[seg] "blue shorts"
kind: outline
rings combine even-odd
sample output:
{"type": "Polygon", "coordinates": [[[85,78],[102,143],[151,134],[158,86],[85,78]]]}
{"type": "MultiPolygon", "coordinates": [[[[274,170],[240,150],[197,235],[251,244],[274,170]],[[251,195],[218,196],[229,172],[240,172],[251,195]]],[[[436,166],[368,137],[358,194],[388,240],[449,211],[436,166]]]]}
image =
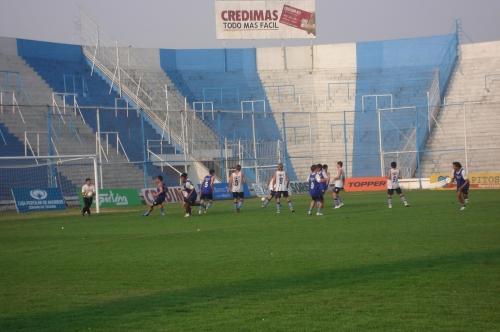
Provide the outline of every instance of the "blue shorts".
{"type": "Polygon", "coordinates": [[[195,193],[194,193],[190,195],[189,196],[184,198],[184,202],[189,204],[193,204],[195,203],[197,198],[197,194],[195,193]]]}
{"type": "Polygon", "coordinates": [[[323,201],[324,199],[323,195],[321,192],[320,194],[310,195],[312,200],[315,201],[323,201]]]}
{"type": "Polygon", "coordinates": [[[461,190],[457,185],[457,192],[460,192],[464,194],[468,194],[469,190],[469,187],[471,186],[468,185],[464,186],[461,190]]]}
{"type": "Polygon", "coordinates": [[[160,194],[154,199],[153,204],[155,206],[160,205],[164,203],[166,199],[166,195],[164,194],[160,194]]]}
{"type": "Polygon", "coordinates": [[[213,200],[213,194],[211,193],[201,193],[200,198],[202,200],[213,200]]]}

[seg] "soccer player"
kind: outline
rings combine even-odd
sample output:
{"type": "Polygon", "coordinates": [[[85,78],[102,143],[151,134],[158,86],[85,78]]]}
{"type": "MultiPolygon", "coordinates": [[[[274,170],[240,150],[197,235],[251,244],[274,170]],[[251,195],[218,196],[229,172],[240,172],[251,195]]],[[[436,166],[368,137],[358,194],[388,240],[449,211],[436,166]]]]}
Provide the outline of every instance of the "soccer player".
{"type": "Polygon", "coordinates": [[[291,199],[290,199],[288,190],[289,184],[289,178],[284,170],[284,166],[280,163],[278,166],[276,171],[271,180],[271,183],[273,183],[274,187],[276,203],[276,212],[279,214],[281,211],[281,198],[282,196],[287,199],[288,207],[293,214],[295,211],[291,199]]]}
{"type": "Polygon", "coordinates": [[[191,217],[192,211],[192,206],[197,206],[198,204],[196,202],[197,197],[197,193],[195,187],[192,183],[188,178],[188,176],[186,173],[182,173],[180,176],[182,191],[183,196],[184,200],[183,206],[185,210],[185,217],[187,218],[191,217]]]}
{"type": "Polygon", "coordinates": [[[318,165],[312,165],[311,168],[311,172],[308,179],[309,187],[309,192],[311,197],[311,201],[308,212],[308,215],[312,215],[312,211],[315,206],[317,210],[316,216],[321,216],[323,215],[321,211],[322,207],[323,197],[323,189],[322,185],[325,181],[321,177],[320,173],[322,168],[318,165]]]}
{"type": "Polygon", "coordinates": [[[148,217],[157,205],[161,208],[160,209],[161,216],[165,216],[165,213],[163,205],[166,199],[166,194],[168,189],[166,185],[164,184],[163,177],[160,175],[156,177],[155,181],[156,189],[157,187],[157,192],[153,194],[154,196],[154,200],[152,205],[150,205],[149,209],[142,215],[148,217]]]}
{"type": "Polygon", "coordinates": [[[332,196],[333,194],[334,204],[334,208],[336,209],[340,208],[344,205],[343,200],[340,195],[340,192],[343,190],[344,186],[345,174],[343,168],[343,162],[338,160],[336,168],[336,173],[333,179],[334,181],[334,186],[332,196]]]}
{"type": "Polygon", "coordinates": [[[82,216],[85,216],[86,212],[90,217],[91,213],[91,212],[90,208],[92,204],[94,195],[95,195],[95,188],[93,184],[92,183],[90,178],[86,178],[84,184],[81,189],[81,192],[83,199],[84,206],[82,210],[82,216]]]}
{"type": "Polygon", "coordinates": [[[320,188],[322,193],[321,198],[321,207],[323,210],[324,206],[324,195],[328,189],[328,188],[330,181],[330,174],[328,171],[328,165],[317,164],[317,172],[321,180],[320,183],[320,188]]]}
{"type": "Polygon", "coordinates": [[[405,195],[403,193],[399,183],[400,177],[400,171],[397,167],[397,162],[391,162],[391,168],[389,171],[387,178],[387,183],[388,207],[392,209],[392,196],[395,190],[399,196],[401,201],[406,208],[410,206],[406,199],[405,195]]]}
{"type": "Polygon", "coordinates": [[[214,183],[215,179],[215,172],[212,168],[209,172],[209,175],[205,176],[205,177],[201,185],[200,205],[198,214],[207,213],[208,209],[212,206],[213,202],[214,183]]]}
{"type": "Polygon", "coordinates": [[[246,181],[245,177],[241,169],[241,165],[237,165],[235,170],[230,176],[228,185],[230,190],[232,193],[234,201],[234,208],[237,213],[239,213],[242,207],[244,199],[244,185],[246,181]]]}
{"type": "Polygon", "coordinates": [[[457,186],[456,192],[457,194],[457,198],[461,206],[460,210],[462,211],[466,209],[466,205],[468,202],[468,198],[470,183],[465,170],[462,166],[460,162],[456,161],[452,163],[453,167],[453,179],[457,186]]]}

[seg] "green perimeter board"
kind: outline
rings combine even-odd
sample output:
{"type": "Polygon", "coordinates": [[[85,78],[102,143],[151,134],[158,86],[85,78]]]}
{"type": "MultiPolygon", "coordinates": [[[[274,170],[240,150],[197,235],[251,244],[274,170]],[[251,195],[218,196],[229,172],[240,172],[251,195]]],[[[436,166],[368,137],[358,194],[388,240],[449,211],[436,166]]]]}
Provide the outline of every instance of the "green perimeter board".
{"type": "MultiPolygon", "coordinates": [[[[128,188],[105,188],[103,189],[99,189],[100,205],[101,208],[110,208],[123,207],[138,206],[142,205],[140,198],[136,189],[128,188]]],[[[80,192],[77,192],[77,194],[80,198],[80,203],[83,207],[83,198],[80,192]]]]}

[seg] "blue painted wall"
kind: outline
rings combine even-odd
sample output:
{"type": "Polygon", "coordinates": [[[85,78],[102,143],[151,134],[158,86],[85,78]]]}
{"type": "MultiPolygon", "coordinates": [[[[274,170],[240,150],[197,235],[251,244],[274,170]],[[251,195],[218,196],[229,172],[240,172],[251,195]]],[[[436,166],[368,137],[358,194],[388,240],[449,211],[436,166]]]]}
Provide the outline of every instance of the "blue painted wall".
{"type": "MultiPolygon", "coordinates": [[[[433,73],[436,69],[440,69],[440,84],[444,90],[447,84],[456,59],[456,34],[450,35],[421,38],[357,43],[357,84],[354,128],[353,165],[353,176],[372,176],[380,175],[380,161],[379,148],[378,121],[374,98],[366,99],[364,113],[362,106],[362,95],[393,94],[393,107],[417,106],[417,113],[408,111],[396,111],[392,114],[383,112],[386,121],[382,121],[384,151],[398,151],[406,143],[405,139],[417,125],[417,143],[419,150],[423,147],[427,138],[427,92],[432,82],[433,73]]],[[[380,98],[378,108],[390,108],[389,98],[380,98]]]]}
{"type": "MultiPolygon", "coordinates": [[[[86,61],[80,46],[74,45],[17,39],[18,53],[49,85],[56,92],[70,92],[74,89],[68,90],[68,84],[65,86],[63,77],[78,77],[78,82],[86,82],[78,85],[76,90],[78,103],[82,107],[82,112],[87,124],[95,133],[97,129],[96,113],[94,106],[100,106],[101,132],[108,131],[118,132],[123,145],[131,161],[143,161],[143,153],[144,143],[137,137],[142,137],[141,122],[135,111],[130,111],[128,118],[124,112],[119,112],[116,117],[114,110],[104,110],[102,107],[114,108],[115,98],[119,96],[113,91],[109,94],[110,85],[97,74],[90,75],[90,67],[86,61]],[[85,110],[86,106],[91,108],[85,110]]],[[[154,128],[145,120],[145,140],[152,139],[157,140],[161,138],[154,128]]],[[[159,168],[146,164],[149,176],[155,176],[161,173],[159,168]]],[[[172,184],[178,183],[178,178],[172,179],[172,184]]],[[[142,168],[144,164],[138,163],[138,167],[142,168]]]]}
{"type": "MultiPolygon", "coordinates": [[[[256,49],[246,49],[205,49],[183,50],[160,49],[160,63],[162,68],[172,80],[179,91],[186,97],[191,105],[195,101],[212,101],[215,109],[220,110],[237,111],[233,114],[218,114],[215,120],[205,116],[205,122],[221,137],[226,137],[230,139],[253,139],[251,116],[247,115],[241,120],[241,114],[236,113],[241,109],[240,100],[264,100],[266,104],[266,113],[271,111],[263,86],[257,71],[256,49]]],[[[255,122],[257,140],[278,140],[282,136],[273,116],[264,117],[264,107],[261,103],[253,105],[257,114],[255,122]]],[[[251,111],[251,106],[246,104],[245,111],[251,111]]],[[[293,174],[292,166],[288,165],[289,172],[293,174]]]]}

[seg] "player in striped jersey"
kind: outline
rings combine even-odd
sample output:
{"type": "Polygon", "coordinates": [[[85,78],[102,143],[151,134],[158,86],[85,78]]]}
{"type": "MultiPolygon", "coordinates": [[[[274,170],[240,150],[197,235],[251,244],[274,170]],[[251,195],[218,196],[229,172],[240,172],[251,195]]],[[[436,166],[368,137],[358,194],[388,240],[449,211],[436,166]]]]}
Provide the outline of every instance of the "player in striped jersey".
{"type": "Polygon", "coordinates": [[[345,174],[343,168],[343,162],[338,160],[337,165],[336,173],[333,179],[334,180],[333,189],[333,193],[332,193],[334,201],[334,208],[336,209],[340,208],[344,205],[343,200],[340,195],[340,192],[343,190],[344,186],[345,174]]]}
{"type": "Polygon", "coordinates": [[[284,170],[284,166],[280,163],[277,167],[277,169],[270,181],[270,187],[272,186],[274,192],[274,196],[276,200],[276,212],[279,214],[281,211],[281,198],[282,196],[287,199],[288,206],[291,212],[295,212],[291,199],[289,195],[289,182],[290,182],[289,178],[284,170]]]}
{"type": "Polygon", "coordinates": [[[387,178],[387,183],[388,207],[392,209],[392,197],[395,190],[400,197],[401,201],[406,208],[410,206],[406,199],[406,198],[400,187],[399,181],[400,179],[400,171],[397,167],[397,162],[391,162],[391,168],[389,171],[387,178]]]}
{"type": "Polygon", "coordinates": [[[457,187],[456,191],[458,200],[461,205],[460,211],[466,210],[466,205],[468,202],[468,198],[470,183],[467,174],[465,170],[462,166],[460,162],[455,161],[452,165],[453,165],[453,181],[456,183],[457,187]]]}
{"type": "Polygon", "coordinates": [[[241,165],[237,165],[235,171],[231,175],[229,179],[229,189],[232,193],[234,201],[234,206],[235,212],[239,213],[243,205],[244,199],[244,185],[246,181],[245,177],[241,169],[241,165]]]}
{"type": "Polygon", "coordinates": [[[181,189],[183,196],[184,202],[183,206],[185,210],[185,217],[187,218],[191,217],[192,210],[192,206],[196,206],[200,204],[196,202],[197,198],[197,193],[195,187],[188,177],[187,173],[182,173],[180,177],[181,183],[181,189]]]}

